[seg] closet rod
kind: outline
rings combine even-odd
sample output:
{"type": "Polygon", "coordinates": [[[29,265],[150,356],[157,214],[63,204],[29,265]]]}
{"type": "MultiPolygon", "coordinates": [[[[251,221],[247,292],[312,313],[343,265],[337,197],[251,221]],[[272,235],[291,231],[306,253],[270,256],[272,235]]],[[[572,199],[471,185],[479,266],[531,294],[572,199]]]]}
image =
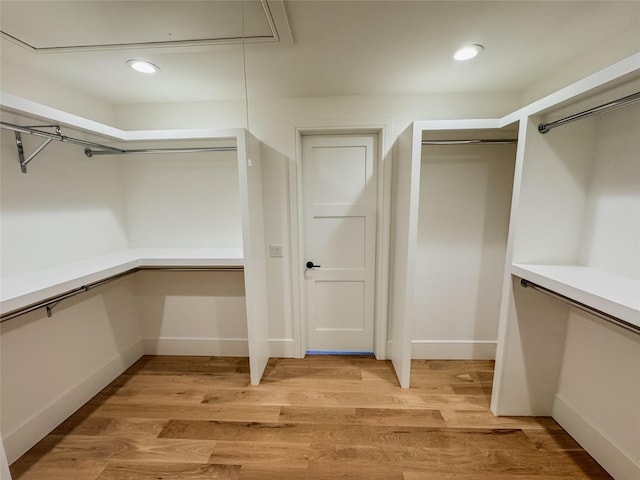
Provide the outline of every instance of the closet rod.
{"type": "MultiPolygon", "coordinates": [[[[115,153],[119,153],[124,150],[84,140],[66,136],[59,133],[54,133],[35,129],[34,127],[20,126],[5,122],[0,122],[0,127],[9,130],[19,133],[24,133],[59,141],[71,143],[98,148],[100,149],[113,151],[115,153]]],[[[46,126],[47,127],[56,128],[57,132],[60,132],[60,127],[56,125],[46,126]]],[[[45,126],[39,127],[44,128],[45,126]]]]}
{"type": "Polygon", "coordinates": [[[159,271],[182,272],[226,272],[241,271],[245,270],[243,266],[227,266],[205,267],[194,266],[190,267],[162,267],[147,266],[143,267],[139,267],[138,270],[151,271],[159,271]]]}
{"type": "Polygon", "coordinates": [[[185,148],[173,148],[151,149],[121,149],[117,151],[111,150],[94,150],[90,148],[85,148],[84,152],[87,157],[91,157],[97,155],[133,154],[158,153],[192,153],[214,151],[236,151],[238,147],[228,147],[225,146],[221,147],[207,147],[185,148]]]}
{"type": "Polygon", "coordinates": [[[485,145],[496,144],[516,144],[518,139],[471,139],[469,140],[424,140],[420,143],[423,145],[472,145],[481,144],[485,145]]]}
{"type": "Polygon", "coordinates": [[[147,266],[143,267],[137,267],[127,271],[113,275],[108,277],[68,291],[60,294],[18,309],[0,315],[0,324],[4,322],[42,308],[46,309],[48,318],[52,316],[52,309],[60,302],[64,300],[93,289],[128,275],[141,271],[151,270],[154,271],[169,271],[192,272],[196,271],[207,272],[217,272],[242,271],[245,269],[241,266],[230,266],[208,267],[193,266],[191,267],[158,267],[147,266]]]}
{"type": "Polygon", "coordinates": [[[134,268],[125,272],[119,273],[106,278],[68,291],[24,307],[0,315],[0,324],[11,319],[42,308],[46,309],[48,318],[52,316],[52,311],[53,307],[63,300],[67,299],[79,294],[87,292],[92,289],[102,285],[133,273],[138,270],[134,268]]]}
{"type": "Polygon", "coordinates": [[[582,303],[531,282],[525,279],[521,279],[521,283],[522,287],[534,289],[570,305],[576,308],[622,328],[636,334],[640,334],[640,327],[623,320],[582,303]]]}
{"type": "Polygon", "coordinates": [[[53,140],[82,145],[86,147],[84,152],[87,157],[91,157],[97,155],[120,154],[157,153],[192,153],[214,151],[236,151],[238,147],[204,147],[182,148],[130,149],[123,149],[62,135],[60,126],[56,125],[32,127],[26,126],[21,126],[5,122],[0,122],[0,127],[15,132],[16,142],[20,166],[23,173],[27,173],[27,165],[37,155],[53,140]],[[21,135],[23,133],[46,138],[46,140],[32,152],[29,156],[25,158],[21,135]],[[36,129],[38,128],[55,128],[55,133],[36,129]]]}
{"type": "Polygon", "coordinates": [[[540,123],[538,126],[539,133],[544,134],[548,133],[551,129],[591,116],[597,114],[603,113],[608,111],[640,100],[640,92],[635,93],[613,101],[578,113],[549,123],[540,123]]]}

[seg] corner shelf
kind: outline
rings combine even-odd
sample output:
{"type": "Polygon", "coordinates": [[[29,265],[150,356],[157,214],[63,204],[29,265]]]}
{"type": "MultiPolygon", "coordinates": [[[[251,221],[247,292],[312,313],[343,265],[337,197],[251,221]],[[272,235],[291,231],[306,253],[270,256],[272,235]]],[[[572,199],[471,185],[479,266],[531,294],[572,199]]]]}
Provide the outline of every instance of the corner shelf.
{"type": "Polygon", "coordinates": [[[1,279],[0,310],[3,314],[15,311],[69,291],[119,275],[135,269],[149,267],[202,267],[243,267],[244,261],[242,249],[226,248],[212,249],[196,248],[152,248],[148,249],[128,249],[11,277],[1,279]]]}

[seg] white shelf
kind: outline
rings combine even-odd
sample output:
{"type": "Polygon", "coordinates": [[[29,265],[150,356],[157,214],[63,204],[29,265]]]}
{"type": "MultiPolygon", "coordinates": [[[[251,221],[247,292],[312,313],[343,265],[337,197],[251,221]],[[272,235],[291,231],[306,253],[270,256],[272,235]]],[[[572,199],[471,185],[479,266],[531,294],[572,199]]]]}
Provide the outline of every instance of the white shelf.
{"type": "Polygon", "coordinates": [[[589,267],[578,265],[545,265],[513,264],[511,270],[512,274],[596,309],[621,319],[627,322],[640,327],[640,280],[589,267]]]}
{"type": "Polygon", "coordinates": [[[140,267],[215,267],[244,266],[243,249],[200,249],[168,248],[166,249],[129,249],[86,259],[3,279],[0,284],[0,312],[6,313],[103,279],[140,267]]]}

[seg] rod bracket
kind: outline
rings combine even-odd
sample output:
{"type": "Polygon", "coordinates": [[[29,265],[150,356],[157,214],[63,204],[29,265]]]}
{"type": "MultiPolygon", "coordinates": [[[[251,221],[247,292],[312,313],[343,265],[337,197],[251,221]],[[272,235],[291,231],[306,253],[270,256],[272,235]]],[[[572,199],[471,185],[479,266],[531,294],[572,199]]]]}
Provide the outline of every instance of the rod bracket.
{"type": "MultiPolygon", "coordinates": [[[[15,131],[16,144],[18,155],[18,159],[21,170],[22,173],[27,174],[27,165],[54,139],[52,138],[48,138],[36,148],[34,150],[29,156],[25,158],[24,148],[20,131],[15,131]]],[[[55,135],[63,139],[60,126],[56,125],[49,125],[45,126],[38,126],[37,128],[55,128],[55,135]]],[[[35,128],[37,127],[25,127],[28,128],[35,128]]]]}

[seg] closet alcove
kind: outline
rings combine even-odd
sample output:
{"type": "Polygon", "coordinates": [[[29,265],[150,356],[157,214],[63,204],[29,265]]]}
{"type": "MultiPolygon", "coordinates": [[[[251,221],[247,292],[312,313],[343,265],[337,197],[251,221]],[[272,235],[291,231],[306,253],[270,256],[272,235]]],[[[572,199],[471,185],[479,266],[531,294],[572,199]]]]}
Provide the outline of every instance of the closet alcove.
{"type": "Polygon", "coordinates": [[[412,359],[495,359],[501,289],[501,282],[505,259],[517,142],[517,126],[498,129],[424,130],[422,138],[415,280],[414,330],[412,344],[412,359]]]}
{"type": "MultiPolygon", "coordinates": [[[[2,296],[1,355],[2,434],[9,463],[16,459],[144,354],[249,356],[251,383],[258,384],[269,356],[260,154],[261,144],[245,130],[178,130],[126,132],[8,95],[2,95],[1,121],[5,124],[28,126],[59,125],[64,136],[129,150],[151,149],[163,152],[86,156],[82,145],[52,140],[27,164],[27,174],[20,170],[14,130],[1,129],[2,296]],[[211,147],[231,147],[222,151],[189,151],[211,147]]],[[[44,139],[22,132],[21,137],[26,157],[38,149],[44,139]]]]}
{"type": "Polygon", "coordinates": [[[518,160],[521,169],[516,181],[511,229],[512,237],[503,293],[500,336],[491,409],[498,415],[551,415],[616,478],[637,478],[638,468],[635,459],[640,458],[640,412],[638,405],[640,396],[640,234],[640,102],[629,102],[595,115],[588,115],[544,133],[539,133],[539,125],[567,118],[640,92],[637,70],[530,114],[521,125],[520,137],[524,147],[518,160]]]}
{"type": "MultiPolygon", "coordinates": [[[[428,278],[430,267],[441,274],[431,277],[429,288],[444,288],[444,279],[457,287],[456,278],[466,273],[477,287],[479,280],[462,260],[464,248],[439,270],[435,255],[428,261],[429,219],[452,220],[457,217],[450,201],[436,206],[437,192],[454,193],[450,183],[434,174],[441,164],[427,156],[421,143],[426,139],[442,139],[443,131],[497,131],[518,125],[513,184],[503,266],[500,293],[495,370],[490,410],[498,416],[551,416],[617,479],[638,478],[640,415],[639,409],[640,317],[640,102],[635,101],[640,91],[639,53],[499,119],[481,119],[415,122],[400,135],[394,146],[392,192],[392,237],[389,303],[388,350],[402,387],[410,387],[411,349],[417,345],[415,334],[439,324],[430,322],[430,310],[439,308],[436,293],[424,294],[420,279],[428,278]],[[575,116],[581,118],[543,134],[538,125],[575,116]],[[580,113],[613,104],[617,106],[595,115],[584,116],[580,113]],[[631,96],[635,99],[618,106],[618,100],[631,96]],[[432,203],[425,207],[423,203],[430,195],[432,203]],[[431,168],[433,177],[423,175],[431,168]]],[[[447,299],[460,305],[441,304],[440,315],[468,307],[469,297],[458,293],[447,299]]],[[[453,201],[468,201],[474,190],[470,188],[453,201]]],[[[451,231],[469,229],[474,225],[453,224],[451,231]]],[[[472,221],[463,210],[456,220],[472,221]]],[[[446,230],[431,233],[444,236],[446,230]]]]}
{"type": "Polygon", "coordinates": [[[502,282],[506,253],[518,133],[517,122],[505,125],[498,119],[474,119],[470,120],[431,121],[414,122],[398,139],[393,167],[393,236],[389,333],[389,351],[401,384],[405,388],[410,386],[411,359],[494,359],[496,349],[502,282]]]}

